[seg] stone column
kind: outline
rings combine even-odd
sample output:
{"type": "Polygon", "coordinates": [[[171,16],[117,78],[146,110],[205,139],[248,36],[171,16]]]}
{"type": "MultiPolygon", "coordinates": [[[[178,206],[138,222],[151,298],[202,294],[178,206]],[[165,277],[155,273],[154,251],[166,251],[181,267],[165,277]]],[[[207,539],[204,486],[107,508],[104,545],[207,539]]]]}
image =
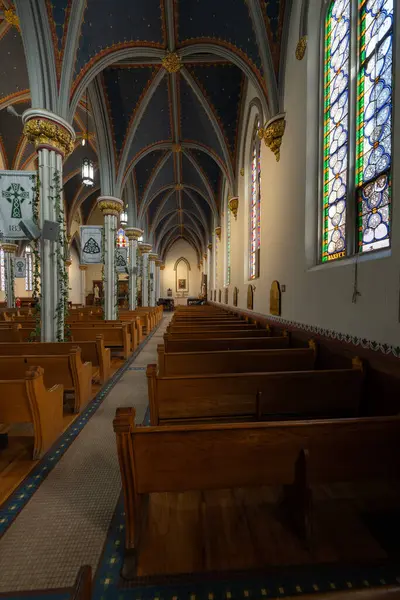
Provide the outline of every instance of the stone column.
{"type": "Polygon", "coordinates": [[[129,310],[135,310],[137,307],[137,254],[138,240],[143,234],[143,230],[132,227],[127,227],[125,230],[125,234],[129,241],[129,310]]]}
{"type": "MultiPolygon", "coordinates": [[[[22,117],[24,125],[24,133],[28,140],[34,144],[38,154],[38,161],[40,185],[39,228],[42,229],[45,220],[61,223],[61,230],[60,239],[65,237],[65,225],[64,204],[62,195],[63,177],[63,161],[72,151],[74,147],[75,134],[73,128],[62,118],[47,110],[34,108],[25,111],[22,117]],[[59,187],[59,203],[56,199],[56,187],[59,187]]],[[[66,257],[64,256],[66,244],[64,239],[55,242],[41,238],[40,247],[41,340],[45,342],[63,341],[64,337],[64,302],[68,297],[68,282],[64,275],[66,257]]]]}
{"type": "Polygon", "coordinates": [[[156,298],[156,303],[157,303],[160,297],[160,265],[162,264],[160,259],[158,258],[155,263],[156,267],[156,276],[155,274],[156,284],[155,292],[156,298]]]}
{"type": "Polygon", "coordinates": [[[103,196],[98,198],[99,207],[104,216],[104,229],[103,236],[104,258],[104,315],[106,320],[116,320],[118,311],[117,302],[117,296],[118,276],[115,265],[115,257],[116,235],[118,228],[118,217],[123,208],[123,201],[117,198],[108,196],[103,196]]]}
{"type": "Polygon", "coordinates": [[[14,276],[14,266],[13,262],[18,246],[13,243],[3,243],[2,248],[4,252],[5,272],[5,290],[7,302],[7,308],[15,308],[14,276]]]}
{"type": "Polygon", "coordinates": [[[208,278],[208,287],[209,293],[211,293],[213,281],[212,280],[212,270],[213,272],[212,265],[212,243],[208,243],[208,264],[207,268],[208,278]]]}
{"type": "Polygon", "coordinates": [[[159,296],[161,297],[161,292],[164,288],[164,281],[163,283],[164,276],[165,264],[161,263],[160,266],[160,270],[159,274],[160,278],[159,286],[160,290],[159,296]]]}
{"type": "Polygon", "coordinates": [[[139,248],[142,255],[142,307],[149,307],[149,283],[148,270],[149,254],[152,248],[151,244],[144,243],[140,243],[139,248]]]}
{"type": "Polygon", "coordinates": [[[158,255],[154,253],[149,253],[150,269],[150,306],[155,308],[156,304],[156,262],[158,255]]]}
{"type": "Polygon", "coordinates": [[[79,267],[81,275],[81,279],[80,300],[80,305],[81,303],[84,307],[86,303],[86,298],[85,294],[86,288],[86,277],[87,265],[79,265],[79,267]]]}

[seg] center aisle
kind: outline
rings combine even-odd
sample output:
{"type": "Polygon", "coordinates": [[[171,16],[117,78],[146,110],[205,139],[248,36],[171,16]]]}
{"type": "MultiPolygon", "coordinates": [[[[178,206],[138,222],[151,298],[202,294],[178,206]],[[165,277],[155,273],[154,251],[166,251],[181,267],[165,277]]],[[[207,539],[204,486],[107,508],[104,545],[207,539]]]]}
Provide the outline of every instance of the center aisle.
{"type": "Polygon", "coordinates": [[[137,423],[142,422],[148,405],[147,383],[145,371],[148,363],[157,361],[157,344],[162,343],[163,335],[172,315],[165,315],[158,329],[110,392],[81,432],[4,535],[0,542],[0,592],[67,587],[72,585],[79,569],[84,564],[90,564],[95,571],[120,492],[121,486],[115,439],[112,423],[117,406],[136,406],[137,423]]]}

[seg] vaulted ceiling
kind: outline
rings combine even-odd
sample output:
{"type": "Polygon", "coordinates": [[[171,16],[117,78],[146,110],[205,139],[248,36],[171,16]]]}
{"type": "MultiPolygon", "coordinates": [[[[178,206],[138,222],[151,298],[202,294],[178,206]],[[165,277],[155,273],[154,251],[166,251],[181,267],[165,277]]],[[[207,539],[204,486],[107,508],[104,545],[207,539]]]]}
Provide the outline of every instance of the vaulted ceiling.
{"type": "MultiPolygon", "coordinates": [[[[78,207],[84,220],[89,216],[100,192],[123,197],[129,204],[130,224],[144,227],[149,239],[161,254],[179,237],[185,237],[201,255],[208,242],[212,225],[220,220],[223,189],[235,194],[237,183],[239,135],[245,94],[248,82],[252,83],[262,103],[264,121],[280,112],[279,93],[284,40],[291,3],[287,0],[119,0],[35,0],[34,5],[42,8],[41,18],[45,18],[54,51],[54,70],[57,83],[55,106],[71,121],[78,132],[84,129],[86,109],[90,109],[91,153],[98,169],[95,189],[81,190],[78,172],[82,150],[79,144],[65,165],[64,190],[70,221],[78,207]],[[89,108],[85,102],[88,89],[89,108]]],[[[0,22],[0,55],[10,48],[13,59],[1,62],[0,101],[19,91],[21,101],[27,98],[20,93],[30,89],[19,31],[6,24],[3,35],[0,22]]],[[[16,0],[16,6],[26,47],[28,14],[25,0],[16,0]]],[[[13,9],[10,0],[3,0],[4,6],[13,9]]],[[[0,115],[0,134],[2,130],[2,111],[0,115]]]]}

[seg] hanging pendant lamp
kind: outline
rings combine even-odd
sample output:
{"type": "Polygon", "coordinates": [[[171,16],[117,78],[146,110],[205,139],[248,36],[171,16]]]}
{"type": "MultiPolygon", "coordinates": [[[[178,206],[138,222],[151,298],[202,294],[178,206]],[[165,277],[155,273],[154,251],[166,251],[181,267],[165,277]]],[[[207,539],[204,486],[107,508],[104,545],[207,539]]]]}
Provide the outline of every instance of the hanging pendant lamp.
{"type": "MultiPolygon", "coordinates": [[[[94,168],[93,161],[86,157],[84,157],[82,161],[81,176],[82,174],[82,183],[86,186],[90,187],[94,185],[94,168]]],[[[82,146],[85,146],[88,139],[88,124],[89,114],[88,95],[88,91],[86,88],[86,131],[82,138],[82,146]]]]}

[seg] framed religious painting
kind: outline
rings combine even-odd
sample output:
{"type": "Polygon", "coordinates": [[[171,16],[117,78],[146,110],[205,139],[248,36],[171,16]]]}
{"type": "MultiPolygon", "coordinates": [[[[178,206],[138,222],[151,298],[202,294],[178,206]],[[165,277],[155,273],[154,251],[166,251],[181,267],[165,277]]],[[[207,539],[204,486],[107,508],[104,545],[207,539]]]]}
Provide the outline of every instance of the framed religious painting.
{"type": "Polygon", "coordinates": [[[178,290],[186,290],[186,279],[182,278],[180,279],[178,279],[178,290]]]}

